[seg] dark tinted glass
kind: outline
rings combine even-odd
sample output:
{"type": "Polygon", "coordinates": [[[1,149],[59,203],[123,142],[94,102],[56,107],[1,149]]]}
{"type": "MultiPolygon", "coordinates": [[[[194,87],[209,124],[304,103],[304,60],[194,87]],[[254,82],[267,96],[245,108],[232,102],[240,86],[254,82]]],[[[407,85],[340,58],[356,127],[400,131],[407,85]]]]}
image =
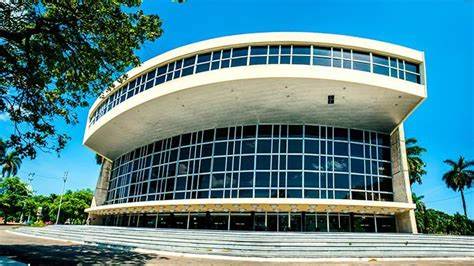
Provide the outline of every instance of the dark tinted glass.
{"type": "Polygon", "coordinates": [[[267,46],[252,46],[251,49],[251,55],[265,55],[267,54],[267,50],[268,50],[267,46]]]}
{"type": "Polygon", "coordinates": [[[293,54],[305,54],[309,55],[310,53],[310,46],[293,46],[293,54]]]}
{"type": "Polygon", "coordinates": [[[203,62],[210,61],[211,55],[211,53],[205,53],[207,54],[202,54],[198,55],[197,62],[199,63],[203,62]]]}
{"type": "Polygon", "coordinates": [[[331,48],[315,47],[313,49],[313,53],[314,55],[327,56],[331,56],[331,48]]]}
{"type": "Polygon", "coordinates": [[[358,60],[363,61],[370,62],[370,57],[369,53],[356,51],[353,51],[353,58],[354,60],[358,60]]]}
{"type": "Polygon", "coordinates": [[[347,129],[343,128],[334,128],[334,139],[339,140],[347,140],[348,138],[348,134],[347,129]]]}
{"type": "Polygon", "coordinates": [[[232,51],[232,57],[246,56],[248,53],[248,48],[246,47],[242,48],[234,48],[232,51]]]}

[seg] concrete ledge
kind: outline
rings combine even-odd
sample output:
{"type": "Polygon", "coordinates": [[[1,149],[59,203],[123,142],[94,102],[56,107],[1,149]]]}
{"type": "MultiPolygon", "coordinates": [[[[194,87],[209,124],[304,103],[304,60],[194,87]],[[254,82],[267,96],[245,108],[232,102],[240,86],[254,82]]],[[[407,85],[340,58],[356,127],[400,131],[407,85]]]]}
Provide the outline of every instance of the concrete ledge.
{"type": "Polygon", "coordinates": [[[206,211],[220,212],[262,211],[284,211],[327,212],[351,212],[360,213],[393,214],[406,212],[415,209],[415,205],[410,203],[396,202],[371,201],[353,200],[317,199],[263,198],[239,198],[235,199],[204,199],[182,200],[150,201],[97,206],[86,209],[87,213],[103,215],[127,213],[152,213],[168,211],[181,212],[201,212],[206,211]]]}

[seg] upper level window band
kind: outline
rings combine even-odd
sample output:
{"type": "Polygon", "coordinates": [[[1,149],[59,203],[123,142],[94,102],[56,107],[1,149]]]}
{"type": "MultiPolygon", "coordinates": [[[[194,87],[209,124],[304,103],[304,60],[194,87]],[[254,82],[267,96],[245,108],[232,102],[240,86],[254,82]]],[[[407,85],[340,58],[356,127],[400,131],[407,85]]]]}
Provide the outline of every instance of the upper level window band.
{"type": "Polygon", "coordinates": [[[178,78],[207,71],[232,67],[265,64],[279,64],[312,65],[358,70],[392,77],[420,84],[421,80],[419,64],[392,57],[381,55],[375,53],[335,47],[326,47],[311,45],[256,45],[250,46],[238,47],[197,54],[174,61],[154,68],[123,85],[104,100],[89,118],[89,126],[93,125],[99,118],[122,102],[139,93],[165,82],[178,78]]]}

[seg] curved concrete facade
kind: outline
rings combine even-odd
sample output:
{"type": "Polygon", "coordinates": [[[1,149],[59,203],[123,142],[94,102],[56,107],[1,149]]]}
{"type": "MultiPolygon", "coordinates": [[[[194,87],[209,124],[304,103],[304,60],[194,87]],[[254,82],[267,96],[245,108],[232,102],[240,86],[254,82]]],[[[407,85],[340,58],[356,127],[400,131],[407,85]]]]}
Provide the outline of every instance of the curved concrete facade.
{"type": "MultiPolygon", "coordinates": [[[[104,93],[91,107],[84,138],[85,145],[114,162],[103,166],[98,184],[100,192],[89,211],[97,220],[112,215],[132,214],[138,217],[144,213],[187,213],[189,225],[192,213],[229,213],[229,229],[232,212],[265,213],[265,226],[269,212],[302,213],[302,220],[306,219],[306,213],[341,213],[338,219],[346,214],[367,215],[386,215],[394,217],[397,232],[416,232],[408,178],[403,129],[403,122],[409,115],[427,96],[424,68],[424,53],[408,48],[372,40],[338,35],[310,33],[258,33],[217,38],[180,47],[158,56],[129,71],[127,80],[104,93]],[[222,187],[222,195],[219,199],[194,196],[193,188],[184,191],[183,198],[178,199],[177,184],[174,185],[173,195],[168,197],[166,191],[149,191],[154,177],[150,174],[155,164],[146,165],[146,159],[169,151],[150,148],[151,143],[156,146],[160,140],[182,138],[187,134],[194,134],[192,148],[220,144],[218,137],[207,142],[198,139],[200,132],[211,129],[215,132],[224,128],[230,132],[249,125],[255,125],[259,128],[266,124],[278,127],[279,132],[288,126],[302,127],[304,133],[312,125],[328,133],[308,137],[309,141],[317,141],[319,147],[324,144],[325,150],[319,149],[315,156],[319,164],[328,158],[348,160],[348,166],[342,170],[333,165],[329,168],[315,168],[307,171],[318,176],[317,197],[305,198],[307,186],[301,185],[301,197],[289,198],[290,193],[272,198],[270,185],[268,197],[257,198],[257,177],[253,177],[253,196],[233,196],[234,187],[222,187]],[[358,173],[351,167],[351,160],[360,160],[369,163],[387,164],[391,174],[381,174],[381,170],[358,173]],[[148,182],[146,188],[135,196],[128,192],[128,202],[111,199],[107,192],[143,188],[143,182],[148,182]],[[352,175],[365,176],[363,191],[366,195],[363,200],[355,200],[352,175]],[[336,183],[341,175],[348,178],[348,188],[320,184],[322,175],[336,183]],[[121,177],[134,174],[147,175],[140,181],[123,181],[121,177]],[[387,136],[390,140],[386,145],[369,139],[371,135],[387,136]],[[383,191],[379,182],[388,178],[392,181],[392,191],[383,191]],[[381,159],[380,155],[369,155],[371,148],[376,152],[390,151],[389,158],[381,159]],[[347,139],[339,139],[334,134],[341,128],[349,132],[347,139]],[[127,174],[118,168],[136,162],[137,166],[127,174]],[[351,149],[360,146],[367,151],[361,155],[352,155],[351,149]],[[349,147],[347,155],[336,150],[335,144],[349,147]],[[349,197],[338,199],[336,194],[347,190],[349,197]],[[360,140],[350,138],[352,133],[366,137],[360,140]],[[376,183],[369,190],[367,178],[376,183]],[[207,70],[199,73],[199,67],[207,64],[207,70]],[[130,152],[140,147],[140,156],[130,152]],[[383,199],[384,193],[390,193],[392,199],[383,199]],[[186,66],[186,62],[194,59],[194,65],[186,66]],[[179,73],[170,79],[173,69],[179,73]],[[190,74],[184,75],[186,68],[191,69],[190,74]],[[163,68],[169,71],[159,76],[163,68]],[[200,62],[208,54],[208,61],[200,62]],[[140,193],[149,197],[143,200],[140,193]],[[160,76],[167,80],[158,82],[160,76]],[[123,184],[115,185],[119,179],[123,184]]],[[[254,136],[255,145],[261,141],[298,141],[298,137],[286,136],[273,130],[273,136],[254,136]]],[[[225,169],[221,172],[240,176],[248,170],[256,176],[261,170],[255,165],[255,169],[225,169]]],[[[284,150],[285,161],[292,156],[300,156],[303,160],[313,156],[304,150],[294,153],[284,150]]],[[[228,135],[226,140],[233,143],[244,142],[245,135],[228,135]]],[[[268,169],[268,173],[284,173],[288,181],[291,171],[286,168],[268,169]]],[[[204,173],[212,178],[221,170],[212,169],[204,173]]],[[[301,166],[301,180],[306,181],[307,169],[301,166]]],[[[201,178],[202,172],[189,172],[185,175],[201,178]]],[[[214,165],[221,155],[213,153],[210,157],[214,165]]],[[[276,152],[272,149],[269,156],[282,156],[282,150],[276,152]]],[[[257,145],[254,149],[256,162],[260,157],[257,145]]],[[[187,161],[206,160],[198,156],[187,161]]],[[[178,145],[177,150],[181,151],[188,146],[178,145]]],[[[155,176],[168,180],[170,176],[155,176]]],[[[177,183],[180,173],[173,177],[177,183]]],[[[306,141],[307,136],[301,136],[301,141],[306,141]]],[[[167,167],[175,162],[164,162],[167,167]]],[[[156,167],[161,167],[162,162],[156,162],[156,167]]],[[[281,183],[274,189],[281,189],[281,183]]]]}

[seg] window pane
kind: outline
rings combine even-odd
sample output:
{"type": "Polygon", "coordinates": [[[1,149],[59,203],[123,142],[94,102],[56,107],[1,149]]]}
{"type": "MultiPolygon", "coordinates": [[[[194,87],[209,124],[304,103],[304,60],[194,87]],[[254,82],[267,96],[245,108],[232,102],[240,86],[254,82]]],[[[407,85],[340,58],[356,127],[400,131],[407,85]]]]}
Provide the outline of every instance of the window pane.
{"type": "Polygon", "coordinates": [[[304,186],[306,187],[310,187],[315,188],[319,187],[319,177],[318,173],[310,172],[305,172],[304,175],[304,186]]]}
{"type": "Polygon", "coordinates": [[[304,169],[307,170],[319,170],[319,157],[317,156],[313,156],[305,155],[304,161],[305,159],[305,164],[304,169]]]}
{"type": "Polygon", "coordinates": [[[348,134],[347,129],[343,128],[334,128],[334,139],[337,140],[343,140],[347,141],[348,137],[348,134]]]}
{"type": "Polygon", "coordinates": [[[256,175],[256,181],[255,186],[258,187],[269,187],[270,185],[270,174],[267,172],[257,172],[256,175]]]}
{"type": "Polygon", "coordinates": [[[280,56],[280,64],[290,64],[290,58],[291,60],[290,56],[280,56]]]}
{"type": "Polygon", "coordinates": [[[268,138],[272,136],[272,125],[259,125],[258,131],[258,135],[259,137],[268,138]]]}
{"type": "Polygon", "coordinates": [[[360,159],[351,159],[351,172],[354,173],[364,173],[364,161],[360,159]]]}
{"type": "Polygon", "coordinates": [[[313,61],[313,65],[330,66],[331,66],[331,59],[329,58],[318,57],[314,57],[313,61]]]}
{"type": "Polygon", "coordinates": [[[219,158],[214,158],[213,165],[213,171],[224,171],[225,169],[226,158],[224,157],[217,157],[219,158]]]}
{"type": "Polygon", "coordinates": [[[211,53],[205,53],[207,54],[202,54],[198,55],[197,61],[198,63],[210,61],[211,55],[211,53]]]}
{"type": "Polygon", "coordinates": [[[364,176],[362,175],[351,175],[351,188],[353,189],[357,189],[364,190],[365,188],[364,176]]]}
{"type": "Polygon", "coordinates": [[[271,156],[266,156],[261,155],[257,156],[257,162],[256,160],[257,166],[257,170],[270,170],[270,160],[271,156]]]}
{"type": "Polygon", "coordinates": [[[363,132],[360,130],[351,129],[350,132],[350,137],[351,141],[356,142],[363,142],[363,132]]]}
{"type": "Polygon", "coordinates": [[[406,80],[417,83],[420,83],[420,79],[419,75],[414,74],[407,72],[406,73],[406,80]]]}
{"type": "Polygon", "coordinates": [[[392,184],[392,179],[390,178],[384,178],[380,177],[379,180],[380,191],[391,192],[393,191],[392,184]]]}
{"type": "Polygon", "coordinates": [[[389,148],[379,147],[378,148],[378,158],[379,160],[383,160],[390,161],[391,153],[390,155],[390,150],[389,148]]]}
{"type": "Polygon", "coordinates": [[[350,199],[350,196],[349,191],[335,191],[335,199],[350,199]]]}
{"type": "Polygon", "coordinates": [[[340,155],[347,156],[348,154],[348,143],[342,142],[334,142],[334,154],[336,155],[340,155]]]}
{"type": "Polygon", "coordinates": [[[314,55],[331,56],[331,48],[315,47],[314,46],[313,53],[314,55]]]}
{"type": "Polygon", "coordinates": [[[303,127],[298,125],[290,125],[289,128],[289,137],[302,137],[303,133],[303,127]]]}
{"type": "Polygon", "coordinates": [[[305,153],[316,154],[320,153],[319,152],[319,141],[317,140],[307,140],[309,139],[305,140],[305,153]]]}
{"type": "Polygon", "coordinates": [[[314,138],[318,138],[319,136],[319,127],[317,126],[305,126],[305,137],[314,138]]]}
{"type": "Polygon", "coordinates": [[[292,63],[295,64],[310,65],[310,57],[308,56],[293,56],[292,63]]]}
{"type": "Polygon", "coordinates": [[[344,172],[348,172],[348,159],[346,158],[335,157],[334,160],[334,171],[344,172]]]}
{"type": "Polygon", "coordinates": [[[209,68],[210,64],[208,63],[204,64],[200,64],[196,66],[196,73],[207,71],[209,70],[209,68]]]}
{"type": "Polygon", "coordinates": [[[242,172],[244,173],[240,173],[240,187],[252,187],[253,185],[253,173],[251,172],[242,172]]]}
{"type": "Polygon", "coordinates": [[[363,61],[370,62],[370,57],[369,53],[356,51],[353,51],[353,60],[358,60],[363,61]]]}
{"type": "Polygon", "coordinates": [[[293,46],[293,54],[305,54],[309,55],[310,53],[310,46],[293,46]]]}
{"type": "Polygon", "coordinates": [[[257,153],[271,153],[271,140],[258,140],[257,153]]]}
{"type": "Polygon", "coordinates": [[[266,59],[267,61],[266,57],[259,56],[257,57],[251,57],[250,60],[250,65],[253,65],[266,64],[266,59]]]}
{"type": "Polygon", "coordinates": [[[253,170],[254,168],[254,156],[242,156],[241,159],[241,170],[253,170]]]}
{"type": "Polygon", "coordinates": [[[246,47],[242,48],[233,48],[232,53],[232,57],[234,57],[247,56],[248,52],[248,48],[246,47]]]}
{"type": "Polygon", "coordinates": [[[254,138],[256,135],[256,126],[244,126],[243,131],[243,138],[254,138]]]}
{"type": "Polygon", "coordinates": [[[288,175],[287,179],[288,179],[287,183],[287,187],[302,187],[302,177],[301,172],[289,172],[288,175]]]}
{"type": "Polygon", "coordinates": [[[291,170],[298,170],[302,169],[302,156],[298,155],[289,155],[288,158],[288,169],[291,170]]]}
{"type": "Polygon", "coordinates": [[[267,50],[268,50],[267,46],[252,46],[251,49],[251,55],[265,55],[267,54],[267,50]]]}
{"type": "Polygon", "coordinates": [[[269,54],[271,54],[275,55],[279,54],[279,46],[270,46],[269,54]]]}
{"type": "Polygon", "coordinates": [[[213,174],[212,177],[212,188],[223,188],[224,186],[224,174],[213,174]]]}
{"type": "Polygon", "coordinates": [[[353,69],[369,72],[370,72],[370,64],[368,63],[364,63],[356,61],[354,61],[353,64],[353,69]]]}
{"type": "Polygon", "coordinates": [[[283,46],[285,45],[281,46],[281,54],[284,54],[289,55],[291,52],[291,46],[283,46]]]}
{"type": "Polygon", "coordinates": [[[419,73],[419,65],[417,64],[406,62],[405,63],[405,70],[417,73],[419,73]]]}
{"type": "Polygon", "coordinates": [[[390,176],[391,174],[391,164],[386,162],[379,162],[379,174],[381,175],[390,176]]]}
{"type": "Polygon", "coordinates": [[[388,66],[389,64],[388,57],[384,56],[378,55],[373,54],[372,59],[373,57],[373,63],[380,64],[388,66]]]}
{"type": "Polygon", "coordinates": [[[363,157],[363,145],[354,143],[351,143],[351,156],[359,157],[363,157]]]}
{"type": "Polygon", "coordinates": [[[207,189],[209,188],[209,184],[210,178],[209,180],[209,175],[201,175],[199,178],[199,189],[207,189]]]}
{"type": "Polygon", "coordinates": [[[389,68],[377,65],[373,65],[373,72],[375,73],[384,75],[389,76],[389,68]]]}
{"type": "Polygon", "coordinates": [[[233,58],[231,62],[231,67],[243,66],[247,65],[247,57],[242,57],[244,58],[233,58]]]}
{"type": "Polygon", "coordinates": [[[193,57],[189,57],[185,59],[184,58],[184,62],[183,67],[189,66],[194,64],[195,60],[195,56],[191,56],[193,57]]]}
{"type": "Polygon", "coordinates": [[[302,142],[301,140],[297,140],[291,139],[289,140],[288,141],[288,153],[302,153],[302,142]]]}

